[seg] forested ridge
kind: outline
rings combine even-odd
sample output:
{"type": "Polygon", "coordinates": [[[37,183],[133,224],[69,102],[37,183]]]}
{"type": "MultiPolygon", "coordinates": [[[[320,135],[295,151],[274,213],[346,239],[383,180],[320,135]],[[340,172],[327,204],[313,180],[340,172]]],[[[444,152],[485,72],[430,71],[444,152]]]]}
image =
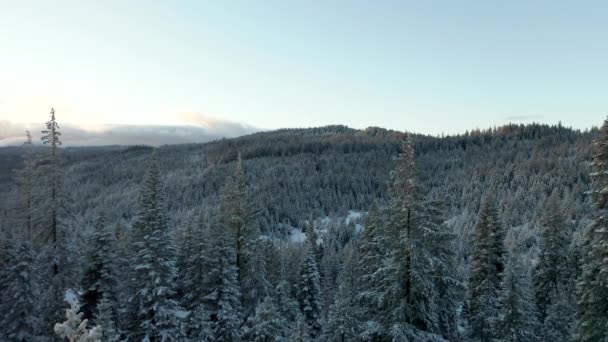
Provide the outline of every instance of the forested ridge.
{"type": "Polygon", "coordinates": [[[453,136],[434,137],[373,128],[358,130],[342,126],[278,130],[200,144],[158,146],[62,147],[60,129],[53,112],[41,135],[43,144],[33,144],[29,132],[23,146],[0,148],[0,226],[2,241],[0,248],[0,340],[29,341],[67,338],[76,341],[601,341],[608,338],[606,264],[605,182],[607,127],[583,132],[556,125],[510,125],[453,136]]]}

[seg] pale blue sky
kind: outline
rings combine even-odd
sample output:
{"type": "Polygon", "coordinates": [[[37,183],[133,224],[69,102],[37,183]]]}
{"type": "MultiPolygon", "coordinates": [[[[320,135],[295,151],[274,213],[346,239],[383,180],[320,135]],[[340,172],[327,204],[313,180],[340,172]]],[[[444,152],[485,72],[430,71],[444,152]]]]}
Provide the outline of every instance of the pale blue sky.
{"type": "Polygon", "coordinates": [[[360,129],[371,125],[431,134],[460,132],[477,127],[483,128],[512,121],[557,123],[560,119],[565,125],[584,128],[600,124],[608,112],[608,2],[604,1],[276,1],[0,1],[0,118],[20,122],[44,121],[49,108],[54,105],[65,121],[90,126],[103,123],[146,124],[206,123],[212,118],[246,123],[263,128],[296,127],[343,124],[360,129]]]}

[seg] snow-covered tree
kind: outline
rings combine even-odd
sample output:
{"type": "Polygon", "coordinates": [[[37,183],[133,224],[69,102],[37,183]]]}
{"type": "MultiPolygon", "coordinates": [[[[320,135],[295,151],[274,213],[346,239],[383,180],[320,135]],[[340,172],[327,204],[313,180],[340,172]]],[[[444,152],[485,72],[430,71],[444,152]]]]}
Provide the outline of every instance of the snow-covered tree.
{"type": "Polygon", "coordinates": [[[132,338],[153,341],[175,341],[179,339],[179,329],[180,309],[178,303],[174,300],[176,271],[175,266],[175,253],[164,212],[163,192],[160,181],[160,175],[157,164],[157,157],[156,152],[152,156],[141,194],[140,210],[133,226],[131,267],[132,281],[134,291],[131,295],[130,302],[134,316],[134,325],[131,332],[132,338]]]}
{"type": "Polygon", "coordinates": [[[61,144],[59,126],[57,122],[54,109],[51,109],[50,118],[46,123],[46,129],[42,131],[41,139],[44,145],[48,145],[47,152],[39,163],[38,171],[39,179],[35,182],[42,186],[38,190],[40,194],[37,207],[30,212],[37,212],[40,217],[36,217],[37,224],[35,235],[36,239],[41,241],[41,249],[37,256],[36,262],[41,281],[41,301],[38,309],[45,325],[43,331],[48,334],[52,334],[53,327],[63,314],[63,295],[66,289],[71,286],[74,278],[69,262],[69,255],[71,248],[67,240],[68,235],[65,224],[61,222],[60,209],[61,211],[64,195],[62,189],[62,182],[63,174],[60,161],[60,148],[61,144]]]}
{"type": "Polygon", "coordinates": [[[608,118],[602,126],[600,138],[594,144],[592,183],[591,195],[594,206],[595,221],[587,228],[583,237],[582,252],[582,273],[577,285],[578,298],[576,339],[581,342],[608,341],[608,118]]]}
{"type": "Polygon", "coordinates": [[[456,236],[444,221],[443,202],[436,198],[432,198],[424,203],[423,214],[418,223],[422,226],[424,239],[428,244],[431,257],[431,281],[435,287],[434,309],[436,313],[438,333],[447,340],[454,341],[459,338],[457,323],[458,319],[457,311],[464,287],[457,273],[454,243],[456,236]]]}
{"type": "Polygon", "coordinates": [[[25,230],[24,238],[28,239],[31,243],[33,240],[34,198],[35,167],[35,160],[33,150],[32,136],[29,131],[26,131],[26,140],[23,145],[23,159],[24,165],[22,169],[17,171],[17,181],[19,185],[19,215],[25,230]]]}
{"type": "Polygon", "coordinates": [[[305,317],[305,316],[300,314],[296,320],[296,323],[293,329],[289,339],[290,342],[309,342],[314,341],[309,331],[309,326],[305,317]]]}
{"type": "Polygon", "coordinates": [[[306,238],[306,242],[312,249],[317,264],[318,266],[321,262],[323,252],[321,247],[319,243],[319,240],[315,223],[314,217],[311,213],[307,222],[305,222],[305,227],[304,229],[306,238]]]}
{"type": "Polygon", "coordinates": [[[116,258],[115,253],[116,245],[114,236],[112,230],[107,226],[104,218],[100,217],[88,244],[88,249],[85,256],[86,262],[86,267],[81,284],[83,291],[81,295],[81,308],[84,318],[97,323],[93,317],[97,306],[102,297],[110,303],[110,307],[113,307],[113,314],[111,315],[114,320],[117,318],[117,281],[116,258]]]}
{"type": "Polygon", "coordinates": [[[274,300],[281,316],[285,319],[289,329],[291,330],[297,319],[299,314],[299,306],[297,300],[293,297],[292,292],[292,288],[291,284],[284,280],[281,280],[277,286],[274,292],[274,300]]]}
{"type": "Polygon", "coordinates": [[[242,297],[242,305],[247,313],[253,312],[258,301],[263,298],[268,289],[266,281],[265,267],[263,259],[255,258],[256,254],[255,244],[259,236],[259,228],[254,208],[250,199],[243,167],[242,159],[239,153],[236,163],[234,174],[228,177],[222,195],[219,207],[219,222],[234,239],[237,276],[242,297]],[[259,273],[260,269],[264,269],[264,273],[259,273]]]}
{"type": "MultiPolygon", "coordinates": [[[[102,335],[100,326],[88,327],[88,320],[82,318],[82,313],[80,312],[80,306],[75,295],[71,300],[69,300],[70,304],[70,308],[66,310],[66,320],[62,323],[56,323],[54,327],[55,333],[60,337],[66,339],[70,342],[96,342],[101,341],[102,335]]],[[[67,300],[69,296],[69,291],[66,295],[67,300]]]]}
{"type": "Polygon", "coordinates": [[[272,290],[272,286],[268,278],[268,265],[266,255],[265,253],[267,248],[271,248],[272,242],[266,236],[261,236],[255,239],[249,240],[249,248],[247,249],[246,262],[246,268],[245,276],[241,283],[243,298],[249,298],[246,302],[257,302],[271,294],[272,290]]]}
{"type": "Polygon", "coordinates": [[[344,251],[345,255],[343,265],[338,278],[339,287],[335,297],[335,300],[330,310],[329,318],[323,330],[323,340],[341,342],[358,340],[361,330],[362,311],[357,304],[357,296],[359,284],[359,277],[357,265],[357,256],[355,248],[348,244],[344,251]]]}
{"type": "MultiPolygon", "coordinates": [[[[439,338],[439,323],[437,301],[437,290],[434,283],[435,267],[439,262],[438,253],[444,249],[433,245],[434,239],[442,233],[435,221],[442,222],[442,216],[430,219],[419,197],[419,190],[416,181],[416,169],[413,147],[409,135],[405,137],[401,153],[391,174],[390,193],[385,242],[390,246],[389,255],[378,270],[384,277],[377,283],[384,288],[379,291],[386,311],[384,321],[393,339],[400,339],[395,336],[428,336],[424,338],[439,338]]],[[[445,274],[446,279],[452,275],[445,274]]]]}
{"type": "Polygon", "coordinates": [[[223,342],[233,342],[240,341],[240,328],[242,321],[242,310],[240,286],[238,279],[238,271],[236,253],[237,246],[234,242],[234,235],[229,234],[231,226],[224,220],[222,211],[215,213],[210,227],[208,238],[210,242],[207,257],[208,271],[201,289],[205,295],[205,312],[209,314],[211,334],[214,341],[223,342]]]}
{"type": "Polygon", "coordinates": [[[306,254],[300,266],[300,278],[298,284],[297,298],[299,303],[301,312],[308,326],[308,331],[310,338],[314,339],[319,337],[321,332],[321,310],[320,301],[321,297],[320,280],[317,264],[315,260],[315,256],[310,243],[306,244],[306,254]]]}
{"type": "Polygon", "coordinates": [[[469,320],[471,338],[486,342],[492,341],[495,335],[496,323],[499,317],[499,297],[504,266],[504,256],[503,233],[498,218],[494,200],[488,196],[483,200],[478,217],[478,221],[475,227],[474,248],[471,264],[471,272],[469,282],[469,320]]]}
{"type": "Polygon", "coordinates": [[[3,335],[8,341],[32,341],[39,337],[38,335],[39,321],[36,310],[36,296],[34,285],[33,251],[30,243],[24,236],[20,235],[21,240],[15,239],[11,239],[7,266],[0,271],[0,280],[3,290],[0,294],[0,339],[3,335]]]}
{"type": "Polygon", "coordinates": [[[212,247],[209,240],[208,214],[201,212],[198,219],[198,223],[188,225],[180,243],[178,253],[178,274],[179,292],[181,299],[181,307],[189,312],[189,316],[183,324],[183,328],[187,336],[193,339],[199,339],[204,340],[210,337],[210,330],[209,313],[204,305],[206,293],[204,286],[209,269],[210,261],[209,251],[212,247]]]}
{"type": "Polygon", "coordinates": [[[120,341],[121,335],[116,324],[116,315],[115,313],[117,304],[115,300],[108,298],[109,294],[105,292],[96,305],[96,311],[94,316],[96,324],[101,330],[100,340],[104,342],[116,342],[120,341]]]}
{"type": "Polygon", "coordinates": [[[574,293],[570,288],[568,291],[563,290],[568,286],[560,285],[557,290],[554,290],[550,297],[550,303],[546,310],[546,317],[543,324],[541,333],[544,341],[559,342],[568,342],[573,340],[573,338],[575,323],[574,319],[576,311],[576,301],[574,293]]]}
{"type": "Polygon", "coordinates": [[[364,229],[359,243],[358,262],[358,271],[360,275],[360,282],[359,291],[357,295],[357,301],[362,313],[362,318],[365,320],[364,329],[362,333],[364,340],[371,340],[384,329],[380,329],[383,319],[381,316],[381,310],[383,302],[381,295],[383,291],[381,279],[383,278],[384,260],[387,249],[387,241],[384,241],[385,237],[377,203],[374,203],[370,209],[364,223],[364,229]]]}
{"type": "Polygon", "coordinates": [[[51,262],[53,275],[59,274],[59,258],[57,257],[58,251],[57,241],[59,236],[58,227],[59,223],[58,221],[61,180],[61,174],[59,162],[59,146],[61,146],[59,126],[56,120],[54,108],[50,111],[50,120],[46,122],[46,130],[41,131],[43,135],[41,138],[43,144],[50,146],[50,155],[47,159],[48,164],[44,169],[44,176],[48,189],[48,196],[47,201],[49,217],[48,218],[48,228],[50,235],[54,257],[51,262]]]}
{"type": "Polygon", "coordinates": [[[540,244],[540,252],[538,264],[535,271],[534,280],[534,284],[538,309],[541,322],[545,319],[547,307],[551,305],[550,296],[558,291],[557,289],[560,284],[568,284],[568,278],[570,277],[568,259],[569,236],[564,215],[560,203],[561,202],[558,191],[554,191],[549,198],[545,207],[541,221],[540,244]]]}
{"type": "Polygon", "coordinates": [[[528,270],[522,265],[522,261],[518,260],[516,256],[510,256],[505,271],[503,284],[501,292],[501,313],[496,332],[496,340],[503,342],[534,342],[539,340],[537,333],[539,327],[532,286],[528,270]]]}
{"type": "Polygon", "coordinates": [[[260,342],[273,342],[286,341],[286,335],[289,331],[285,318],[281,316],[279,311],[272,298],[267,296],[256,308],[255,315],[249,317],[243,329],[243,333],[242,337],[243,341],[260,342]]]}

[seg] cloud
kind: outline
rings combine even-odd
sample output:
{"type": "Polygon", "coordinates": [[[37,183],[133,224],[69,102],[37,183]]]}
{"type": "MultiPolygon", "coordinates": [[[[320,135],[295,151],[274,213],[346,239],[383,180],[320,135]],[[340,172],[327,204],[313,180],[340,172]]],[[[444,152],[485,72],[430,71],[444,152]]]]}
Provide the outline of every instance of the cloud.
{"type": "MultiPolygon", "coordinates": [[[[192,121],[184,121],[185,125],[94,125],[84,126],[67,124],[63,125],[60,122],[61,139],[63,144],[67,146],[133,145],[143,144],[156,146],[166,144],[197,143],[205,142],[225,137],[229,138],[252,133],[260,130],[249,125],[209,118],[199,115],[190,114],[192,121]]],[[[25,138],[25,131],[30,130],[36,143],[40,141],[41,132],[44,128],[44,124],[22,124],[0,119],[0,146],[17,145],[22,144],[25,138]]]]}

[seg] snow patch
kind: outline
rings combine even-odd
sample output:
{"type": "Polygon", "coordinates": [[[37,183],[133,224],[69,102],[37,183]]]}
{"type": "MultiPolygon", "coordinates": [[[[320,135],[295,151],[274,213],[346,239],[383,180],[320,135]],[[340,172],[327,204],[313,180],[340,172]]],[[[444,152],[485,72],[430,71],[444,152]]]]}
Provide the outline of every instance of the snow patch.
{"type": "Polygon", "coordinates": [[[290,241],[294,243],[304,243],[305,239],[306,241],[306,236],[304,232],[297,228],[292,228],[290,231],[289,236],[290,234],[290,241]]]}
{"type": "Polygon", "coordinates": [[[362,216],[362,213],[357,211],[351,210],[349,210],[349,213],[345,219],[345,223],[348,224],[352,223],[351,222],[360,220],[362,216]]]}
{"type": "Polygon", "coordinates": [[[74,290],[72,289],[68,289],[67,291],[66,289],[64,296],[64,300],[72,307],[79,307],[79,297],[78,293],[74,290]]]}

